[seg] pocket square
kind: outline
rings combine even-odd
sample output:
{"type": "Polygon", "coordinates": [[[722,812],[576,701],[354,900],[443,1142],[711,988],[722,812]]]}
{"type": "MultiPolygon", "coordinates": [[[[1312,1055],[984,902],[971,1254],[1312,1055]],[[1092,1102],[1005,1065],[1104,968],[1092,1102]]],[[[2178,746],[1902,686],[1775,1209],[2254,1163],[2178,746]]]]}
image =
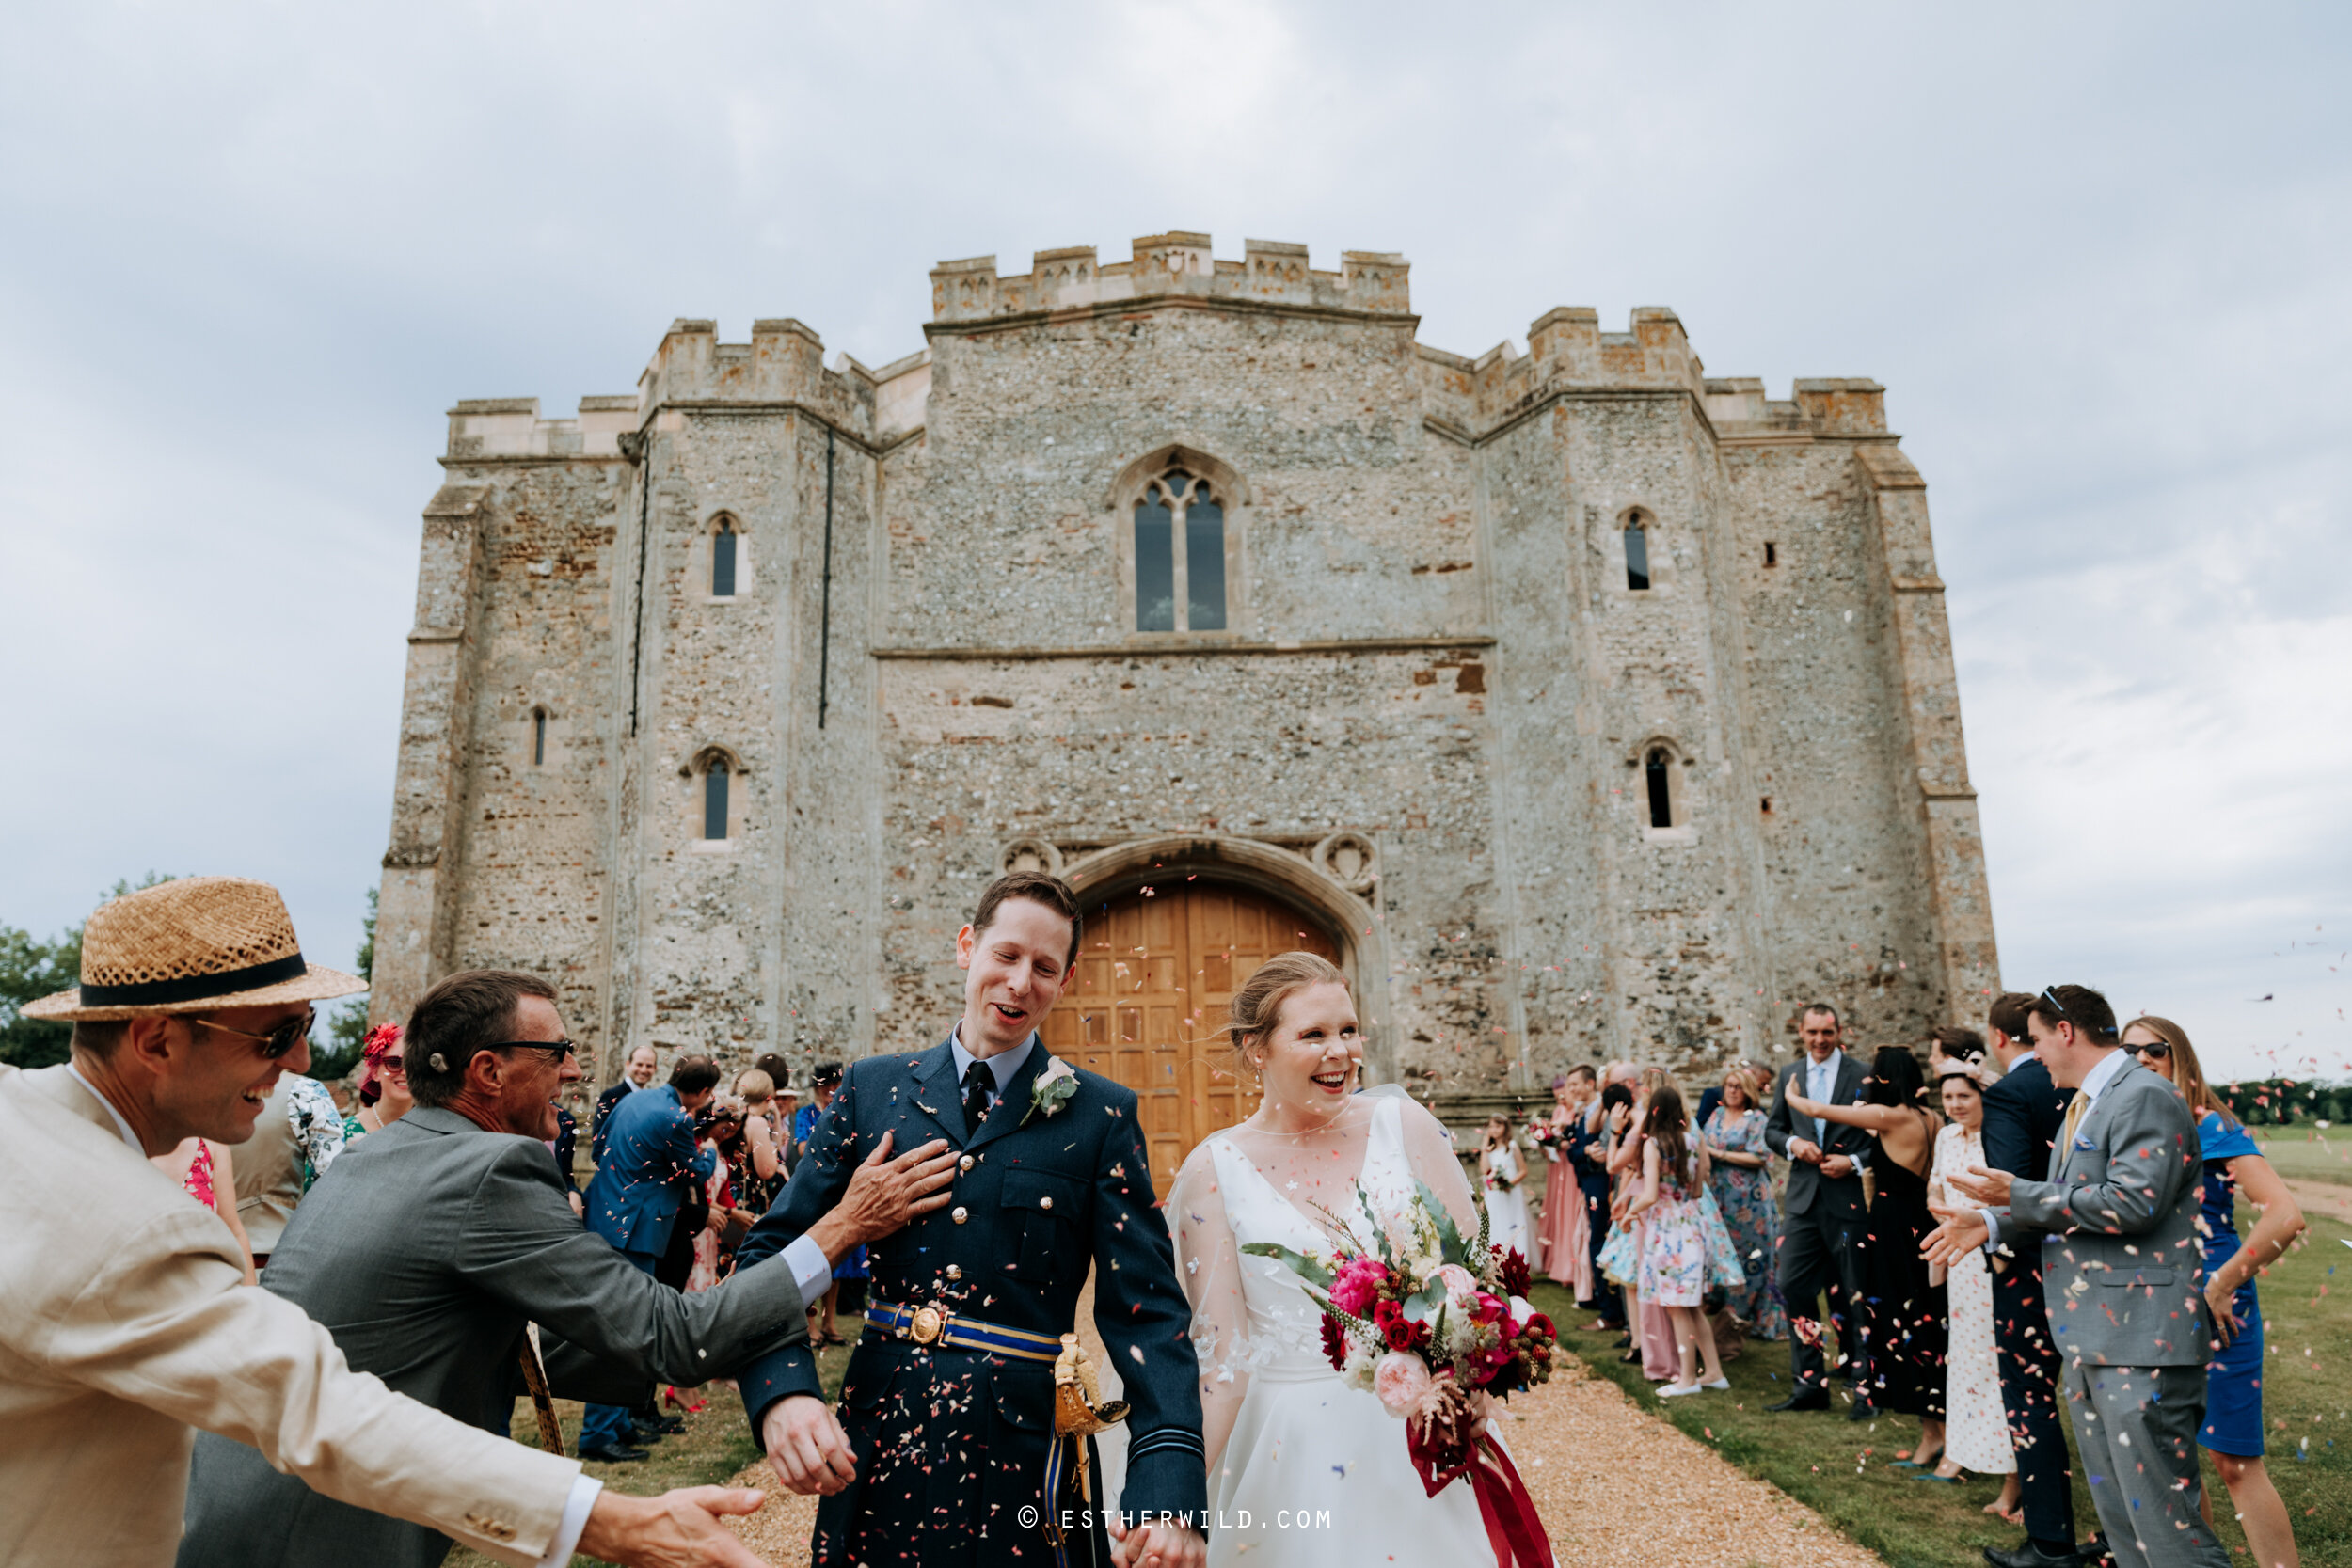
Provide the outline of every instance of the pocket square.
{"type": "Polygon", "coordinates": [[[2089,1151],[2095,1150],[2098,1146],[2091,1140],[2087,1137],[2077,1134],[2074,1140],[2073,1147],[2078,1150],[2089,1151]]]}

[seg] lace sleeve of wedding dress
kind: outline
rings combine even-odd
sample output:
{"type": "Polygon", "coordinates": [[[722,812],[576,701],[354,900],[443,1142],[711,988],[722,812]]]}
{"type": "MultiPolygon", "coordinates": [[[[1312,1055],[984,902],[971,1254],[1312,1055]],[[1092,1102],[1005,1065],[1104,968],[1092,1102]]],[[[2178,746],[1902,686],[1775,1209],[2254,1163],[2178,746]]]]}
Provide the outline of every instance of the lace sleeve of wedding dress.
{"type": "Polygon", "coordinates": [[[1475,1236],[1478,1218],[1472,1188],[1450,1133],[1432,1113],[1398,1086],[1387,1085],[1366,1091],[1362,1098],[1391,1096],[1400,1101],[1398,1112],[1404,1153],[1414,1177],[1428,1186],[1452,1215],[1466,1240],[1475,1236]]]}
{"type": "Polygon", "coordinates": [[[1198,1359],[1206,1467],[1214,1478],[1248,1386],[1248,1318],[1239,1254],[1229,1222],[1215,1151],[1206,1140],[1195,1148],[1180,1171],[1168,1200],[1179,1278],[1193,1307],[1191,1338],[1198,1359]]]}

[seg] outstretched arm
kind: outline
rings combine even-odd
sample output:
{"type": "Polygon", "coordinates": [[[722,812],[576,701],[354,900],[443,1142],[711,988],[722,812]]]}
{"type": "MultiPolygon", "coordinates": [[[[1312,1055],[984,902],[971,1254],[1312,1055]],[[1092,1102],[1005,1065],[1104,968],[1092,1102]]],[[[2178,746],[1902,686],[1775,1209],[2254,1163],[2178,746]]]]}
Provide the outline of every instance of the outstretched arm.
{"type": "Polygon", "coordinates": [[[1834,1123],[1857,1127],[1883,1133],[1900,1124],[1909,1113],[1900,1107],[1858,1102],[1841,1105],[1814,1101],[1792,1092],[1787,1096],[1787,1103],[1795,1114],[1834,1123]]]}

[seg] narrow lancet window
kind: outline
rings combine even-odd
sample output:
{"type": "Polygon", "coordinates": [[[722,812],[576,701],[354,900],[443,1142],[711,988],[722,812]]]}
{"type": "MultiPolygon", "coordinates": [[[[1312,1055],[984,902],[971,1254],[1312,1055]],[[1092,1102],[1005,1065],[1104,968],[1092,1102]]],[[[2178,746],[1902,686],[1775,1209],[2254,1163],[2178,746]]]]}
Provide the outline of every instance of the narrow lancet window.
{"type": "Polygon", "coordinates": [[[1649,752],[1645,768],[1650,824],[1653,829],[1667,829],[1674,827],[1670,768],[1672,760],[1668,752],[1661,747],[1649,752]]]}
{"type": "Polygon", "coordinates": [[[1225,537],[1223,508],[1209,497],[1203,484],[1185,510],[1188,590],[1188,631],[1222,630],[1226,628],[1225,537]]]}
{"type": "Polygon", "coordinates": [[[737,551],[738,540],[731,519],[722,517],[717,524],[712,540],[711,594],[715,597],[733,597],[736,592],[737,551]]]}
{"type": "Polygon", "coordinates": [[[545,765],[548,717],[545,709],[538,709],[533,712],[532,767],[539,767],[545,765]]]}
{"type": "Polygon", "coordinates": [[[1624,529],[1624,542],[1629,590],[1645,591],[1651,587],[1646,531],[1644,522],[1638,514],[1628,521],[1624,529]]]}
{"type": "Polygon", "coordinates": [[[1145,632],[1176,631],[1172,511],[1155,485],[1137,504],[1135,514],[1136,629],[1145,632]]]}
{"type": "Polygon", "coordinates": [[[711,841],[723,841],[728,838],[728,816],[729,767],[723,758],[713,756],[706,770],[704,796],[704,839],[711,841]]]}

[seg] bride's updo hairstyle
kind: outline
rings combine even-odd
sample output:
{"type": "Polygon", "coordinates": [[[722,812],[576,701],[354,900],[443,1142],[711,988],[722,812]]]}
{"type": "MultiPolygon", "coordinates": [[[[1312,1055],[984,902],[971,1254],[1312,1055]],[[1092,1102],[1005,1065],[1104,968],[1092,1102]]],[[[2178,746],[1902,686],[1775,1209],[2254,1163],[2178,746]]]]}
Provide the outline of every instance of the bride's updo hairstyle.
{"type": "Polygon", "coordinates": [[[1227,1032],[1234,1056],[1241,1065],[1255,1067],[1247,1054],[1247,1041],[1253,1037],[1263,1042],[1278,1025],[1281,1005],[1295,991],[1320,984],[1334,983],[1346,986],[1346,977],[1339,968],[1318,955],[1302,951],[1281,953],[1260,966],[1232,997],[1227,1032]]]}

